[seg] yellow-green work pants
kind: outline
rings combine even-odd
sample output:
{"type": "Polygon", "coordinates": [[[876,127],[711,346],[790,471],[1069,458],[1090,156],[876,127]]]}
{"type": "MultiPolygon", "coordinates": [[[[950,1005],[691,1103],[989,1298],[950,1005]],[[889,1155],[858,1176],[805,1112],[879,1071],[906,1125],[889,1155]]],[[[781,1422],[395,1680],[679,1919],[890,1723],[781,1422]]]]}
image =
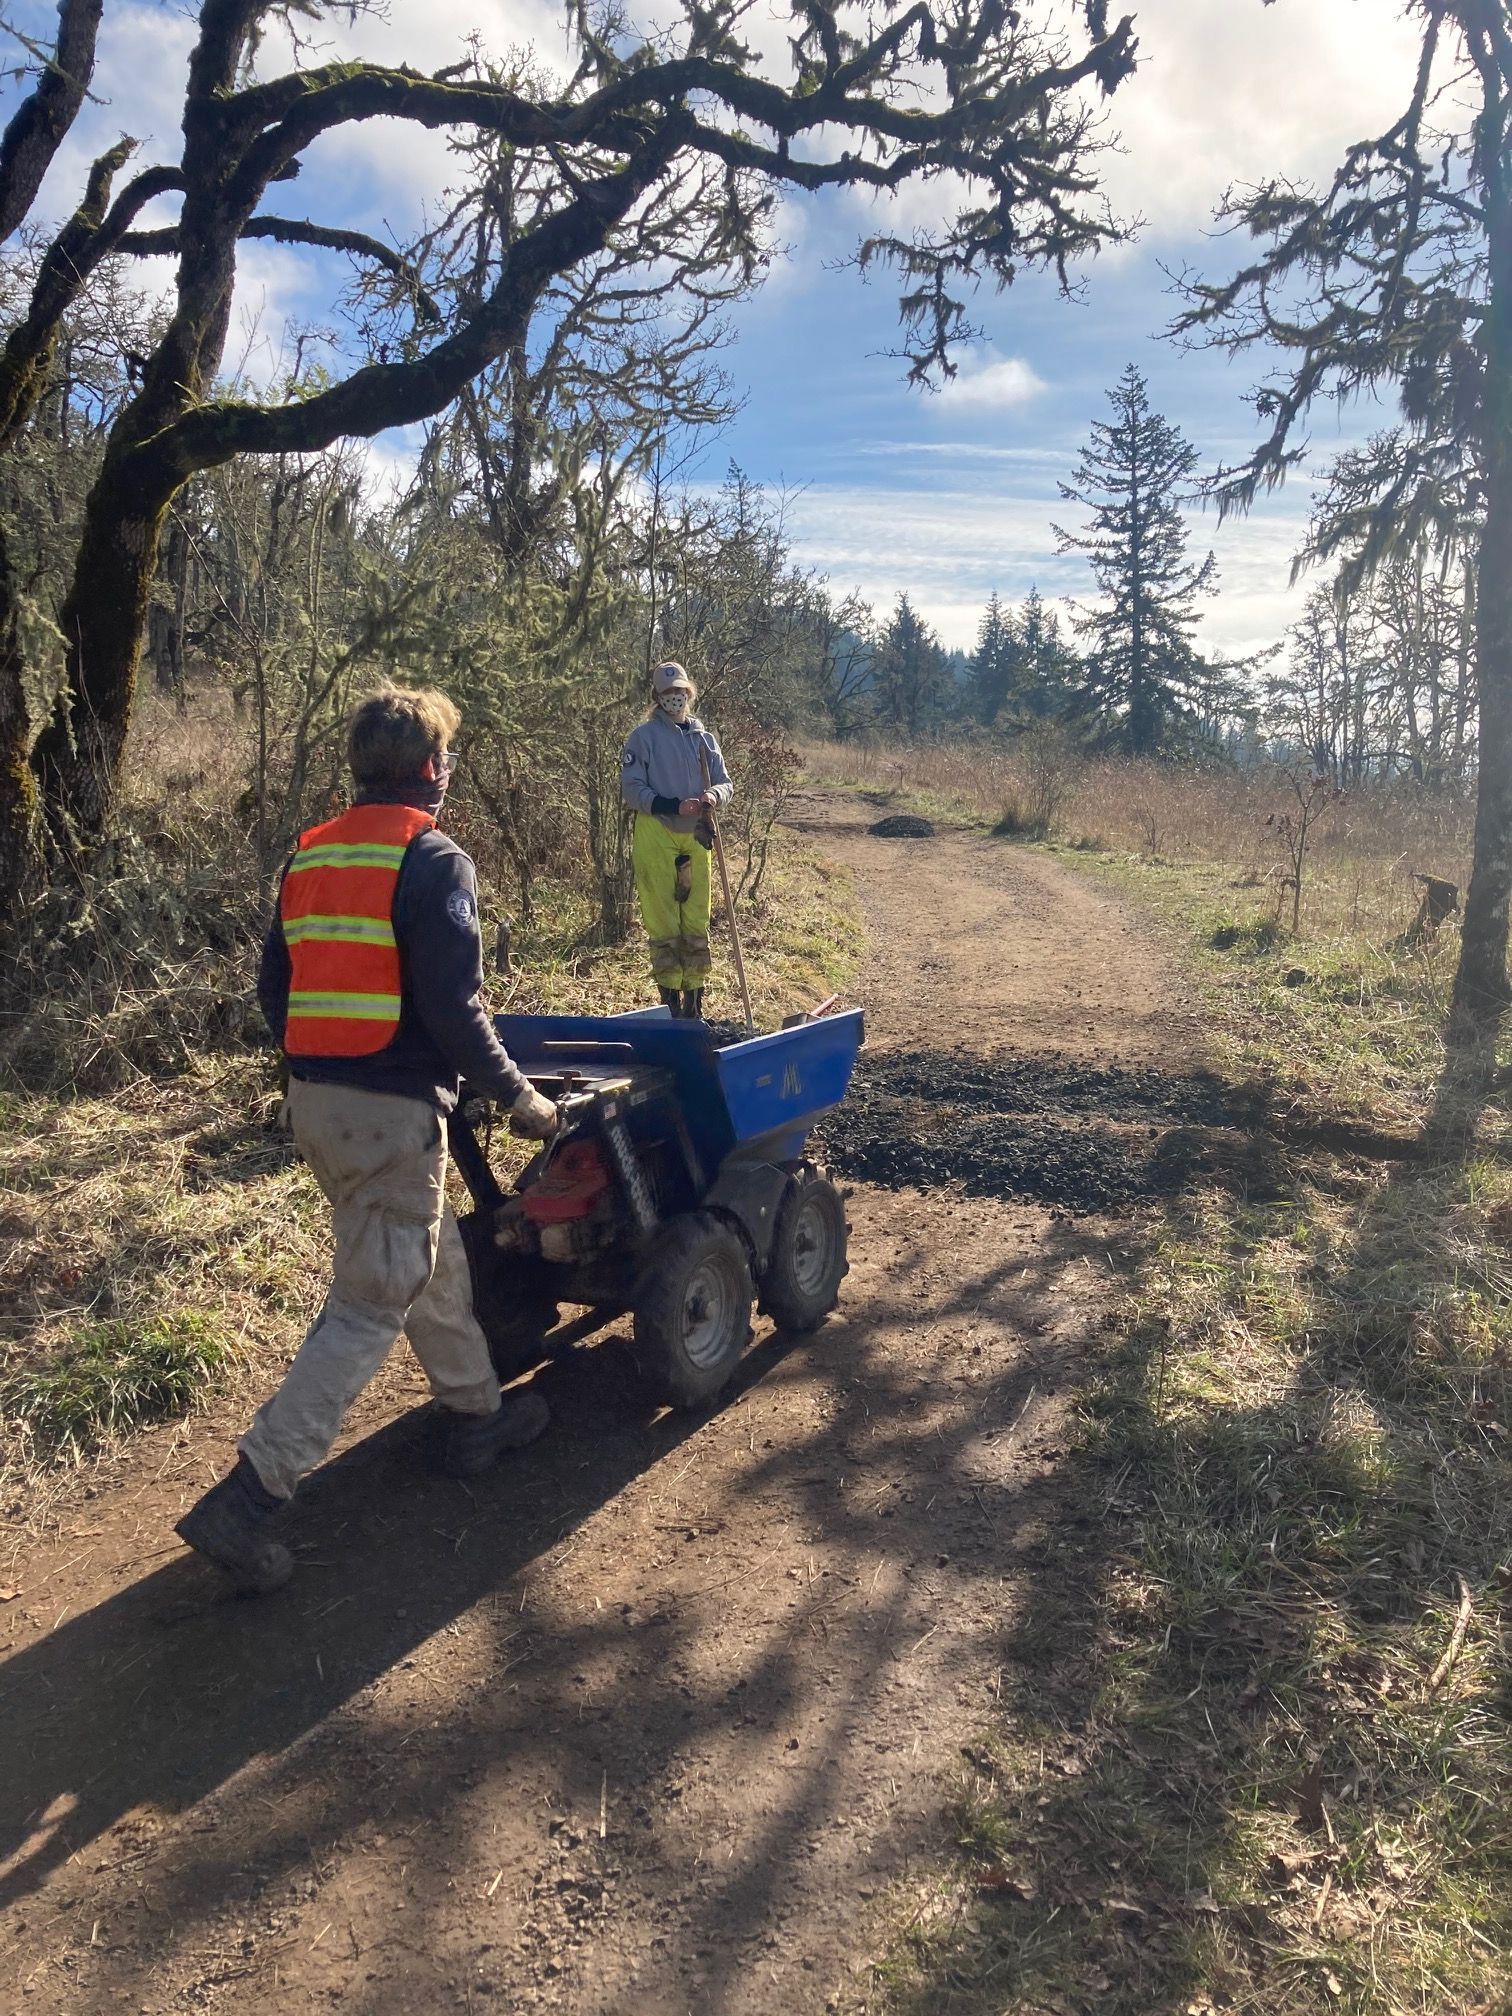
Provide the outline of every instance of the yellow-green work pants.
{"type": "Polygon", "coordinates": [[[633,840],[633,863],[641,915],[649,941],[652,976],[658,988],[697,990],[705,986],[710,968],[711,869],[709,851],[692,836],[673,833],[653,814],[637,812],[633,840]],[[679,897],[679,884],[687,893],[679,897]]]}

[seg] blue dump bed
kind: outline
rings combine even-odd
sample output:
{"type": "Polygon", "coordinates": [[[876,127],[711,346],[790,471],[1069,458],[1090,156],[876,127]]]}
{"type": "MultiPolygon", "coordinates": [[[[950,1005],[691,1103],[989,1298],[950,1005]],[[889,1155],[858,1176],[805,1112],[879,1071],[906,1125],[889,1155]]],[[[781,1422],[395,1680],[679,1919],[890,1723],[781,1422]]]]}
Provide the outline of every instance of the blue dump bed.
{"type": "Polygon", "coordinates": [[[798,1158],[811,1126],[843,1099],[864,1035],[863,1014],[857,1009],[719,1048],[704,1023],[674,1020],[663,1006],[616,1017],[500,1016],[495,1019],[501,1042],[528,1076],[574,1068],[600,1073],[642,1065],[671,1070],[687,1125],[702,1159],[710,1170],[737,1155],[779,1162],[798,1158]]]}

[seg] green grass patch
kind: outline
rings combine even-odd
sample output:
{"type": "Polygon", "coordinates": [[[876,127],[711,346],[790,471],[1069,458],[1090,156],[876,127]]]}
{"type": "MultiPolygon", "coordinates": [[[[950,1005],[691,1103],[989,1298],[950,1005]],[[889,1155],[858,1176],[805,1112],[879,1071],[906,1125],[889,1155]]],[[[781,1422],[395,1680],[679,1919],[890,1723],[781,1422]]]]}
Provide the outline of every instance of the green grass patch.
{"type": "Polygon", "coordinates": [[[0,1377],[0,1411],[40,1449],[82,1456],[118,1432],[188,1411],[228,1360],[229,1346],[218,1324],[203,1311],[179,1311],[140,1323],[119,1319],[80,1326],[56,1355],[37,1367],[15,1369],[0,1377]]]}
{"type": "Polygon", "coordinates": [[[1285,933],[1275,918],[1267,916],[1250,916],[1240,919],[1224,917],[1213,926],[1207,941],[1213,951],[1258,956],[1272,952],[1284,941],[1285,933]]]}

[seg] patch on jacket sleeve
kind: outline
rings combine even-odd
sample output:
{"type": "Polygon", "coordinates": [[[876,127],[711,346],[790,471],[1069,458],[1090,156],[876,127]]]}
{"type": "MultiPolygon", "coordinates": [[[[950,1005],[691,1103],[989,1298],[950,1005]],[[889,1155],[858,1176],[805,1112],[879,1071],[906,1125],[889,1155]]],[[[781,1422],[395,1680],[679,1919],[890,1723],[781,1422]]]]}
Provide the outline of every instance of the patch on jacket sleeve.
{"type": "Polygon", "coordinates": [[[467,890],[459,888],[451,891],[446,900],[447,915],[458,927],[465,930],[473,929],[476,922],[476,908],[473,897],[467,890]]]}

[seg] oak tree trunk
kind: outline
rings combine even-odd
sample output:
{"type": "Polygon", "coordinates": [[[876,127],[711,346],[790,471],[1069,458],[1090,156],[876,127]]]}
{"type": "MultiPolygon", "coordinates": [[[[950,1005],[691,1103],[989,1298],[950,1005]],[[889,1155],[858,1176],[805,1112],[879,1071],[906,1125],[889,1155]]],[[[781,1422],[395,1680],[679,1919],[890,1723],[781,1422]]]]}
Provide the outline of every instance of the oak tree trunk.
{"type": "Polygon", "coordinates": [[[26,691],[26,667],[20,596],[3,522],[0,518],[0,892],[0,944],[12,939],[20,925],[26,910],[43,886],[42,857],[38,842],[40,799],[30,761],[31,724],[26,691]]]}
{"type": "Polygon", "coordinates": [[[1485,325],[1484,416],[1485,516],[1477,564],[1476,650],[1479,711],[1478,786],[1473,859],[1449,1021],[1449,1042],[1464,1050],[1493,1037],[1509,1000],[1507,976],[1509,901],[1512,897],[1512,194],[1495,185],[1488,193],[1489,302],[1485,325]]]}
{"type": "Polygon", "coordinates": [[[1496,455],[1488,473],[1486,520],[1480,547],[1477,646],[1479,701],[1479,769],[1473,864],[1466,900],[1460,957],[1451,1010],[1451,1039],[1471,1042],[1493,1031],[1508,1002],[1507,966],[1509,903],[1512,898],[1512,465],[1505,451],[1496,455]]]}
{"type": "Polygon", "coordinates": [[[71,587],[58,621],[65,640],[67,683],[32,752],[50,841],[64,854],[92,847],[105,836],[115,795],[136,686],[147,603],[156,566],[160,528],[172,488],[160,477],[149,485],[130,451],[109,458],[89,497],[71,587]]]}

